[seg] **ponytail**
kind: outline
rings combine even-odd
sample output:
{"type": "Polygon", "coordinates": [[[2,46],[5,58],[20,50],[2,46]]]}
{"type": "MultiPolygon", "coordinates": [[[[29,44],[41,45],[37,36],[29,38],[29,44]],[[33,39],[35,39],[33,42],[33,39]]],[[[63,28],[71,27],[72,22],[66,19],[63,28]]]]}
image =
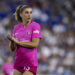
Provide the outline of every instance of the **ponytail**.
{"type": "Polygon", "coordinates": [[[22,18],[20,16],[20,10],[22,7],[22,5],[21,5],[16,8],[15,19],[20,22],[22,22],[22,18]]]}

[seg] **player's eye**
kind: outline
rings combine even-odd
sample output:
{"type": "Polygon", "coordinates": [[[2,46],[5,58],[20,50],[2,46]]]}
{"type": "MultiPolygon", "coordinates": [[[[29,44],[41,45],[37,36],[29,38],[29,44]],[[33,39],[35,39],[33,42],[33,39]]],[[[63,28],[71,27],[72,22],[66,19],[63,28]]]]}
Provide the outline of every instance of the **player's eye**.
{"type": "Polygon", "coordinates": [[[25,14],[28,14],[30,12],[26,11],[25,14]]]}
{"type": "Polygon", "coordinates": [[[32,14],[32,11],[29,13],[32,14]]]}

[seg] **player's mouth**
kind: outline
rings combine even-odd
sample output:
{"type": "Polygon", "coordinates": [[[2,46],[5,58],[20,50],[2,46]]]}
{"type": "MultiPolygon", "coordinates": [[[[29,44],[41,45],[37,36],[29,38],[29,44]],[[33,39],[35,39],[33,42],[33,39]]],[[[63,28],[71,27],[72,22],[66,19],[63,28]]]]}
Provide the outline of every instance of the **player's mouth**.
{"type": "Polygon", "coordinates": [[[28,18],[26,19],[30,19],[32,18],[28,18]]]}

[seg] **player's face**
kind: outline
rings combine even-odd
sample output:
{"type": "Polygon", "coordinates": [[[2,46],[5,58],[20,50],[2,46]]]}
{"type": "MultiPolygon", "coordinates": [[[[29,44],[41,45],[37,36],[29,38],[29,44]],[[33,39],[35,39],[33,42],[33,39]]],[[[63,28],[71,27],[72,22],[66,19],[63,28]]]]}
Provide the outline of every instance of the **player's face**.
{"type": "Polygon", "coordinates": [[[25,8],[21,14],[22,19],[26,21],[31,21],[32,17],[32,9],[30,8],[26,8],[26,10],[25,8]]]}

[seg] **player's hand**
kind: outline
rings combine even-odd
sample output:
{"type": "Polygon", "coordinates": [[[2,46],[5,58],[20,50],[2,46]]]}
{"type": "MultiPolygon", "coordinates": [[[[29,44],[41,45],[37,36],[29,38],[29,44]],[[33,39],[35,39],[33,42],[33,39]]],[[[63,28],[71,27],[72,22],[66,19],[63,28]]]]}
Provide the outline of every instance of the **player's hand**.
{"type": "Polygon", "coordinates": [[[10,34],[9,32],[7,38],[11,41],[17,44],[19,43],[19,41],[15,39],[15,38],[10,35],[10,34]]]}
{"type": "Polygon", "coordinates": [[[14,43],[19,44],[19,41],[12,37],[13,42],[16,42],[14,43]]]}
{"type": "Polygon", "coordinates": [[[7,38],[11,41],[13,41],[12,38],[12,37],[8,32],[7,38]]]}

